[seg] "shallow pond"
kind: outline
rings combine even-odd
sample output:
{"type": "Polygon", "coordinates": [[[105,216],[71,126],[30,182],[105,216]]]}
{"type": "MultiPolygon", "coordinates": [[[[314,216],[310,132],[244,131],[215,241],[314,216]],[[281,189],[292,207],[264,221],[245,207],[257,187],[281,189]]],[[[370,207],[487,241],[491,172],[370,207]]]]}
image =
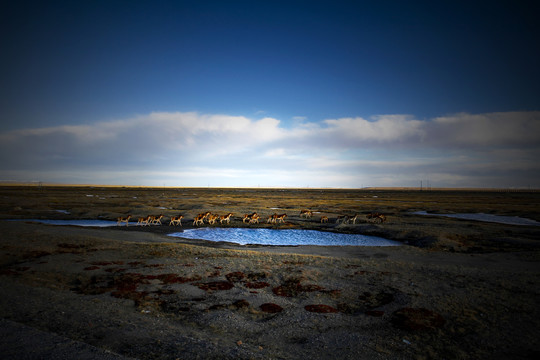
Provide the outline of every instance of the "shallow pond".
{"type": "Polygon", "coordinates": [[[422,215],[439,216],[456,218],[460,219],[473,220],[479,221],[500,223],[514,225],[519,225],[540,226],[540,223],[534,220],[515,216],[505,216],[488,214],[480,213],[462,213],[450,214],[428,213],[425,211],[417,211],[412,214],[422,215]]]}
{"type": "Polygon", "coordinates": [[[169,236],[193,239],[201,239],[213,241],[224,241],[236,243],[243,245],[249,244],[268,245],[307,245],[330,246],[343,246],[347,245],[358,246],[399,246],[401,243],[383,238],[358,234],[348,234],[327,232],[312,230],[302,230],[288,229],[284,230],[253,228],[198,228],[196,229],[189,229],[177,233],[169,234],[169,236]]]}
{"type": "MultiPolygon", "coordinates": [[[[196,228],[170,234],[168,236],[195,239],[201,239],[213,241],[223,241],[237,243],[243,245],[248,244],[271,245],[307,245],[330,246],[398,246],[403,244],[398,242],[379,237],[356,234],[349,234],[326,232],[314,230],[305,230],[287,229],[283,230],[254,228],[196,228]]],[[[46,224],[63,226],[67,225],[89,227],[105,227],[118,226],[116,221],[102,220],[62,220],[40,219],[18,219],[10,221],[38,222],[46,224]]],[[[131,226],[137,226],[134,222],[131,226]]]]}

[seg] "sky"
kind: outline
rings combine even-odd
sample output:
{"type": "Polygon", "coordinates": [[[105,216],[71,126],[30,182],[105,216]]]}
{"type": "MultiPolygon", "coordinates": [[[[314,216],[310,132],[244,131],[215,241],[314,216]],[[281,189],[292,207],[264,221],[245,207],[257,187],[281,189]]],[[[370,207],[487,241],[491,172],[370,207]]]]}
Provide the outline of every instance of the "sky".
{"type": "Polygon", "coordinates": [[[540,188],[540,24],[537,20],[540,8],[536,1],[263,1],[20,1],[5,3],[0,14],[0,124],[0,181],[149,186],[318,187],[354,188],[388,186],[476,187],[485,188],[540,188]]]}

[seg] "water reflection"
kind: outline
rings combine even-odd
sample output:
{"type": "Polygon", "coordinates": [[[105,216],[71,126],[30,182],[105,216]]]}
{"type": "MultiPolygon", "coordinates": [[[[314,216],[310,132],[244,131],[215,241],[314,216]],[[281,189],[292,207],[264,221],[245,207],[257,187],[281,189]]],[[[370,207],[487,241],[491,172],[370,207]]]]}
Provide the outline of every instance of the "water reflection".
{"type": "Polygon", "coordinates": [[[401,243],[383,238],[358,234],[347,234],[317,231],[315,230],[300,230],[290,229],[282,230],[253,228],[197,228],[171,234],[169,236],[179,237],[193,239],[203,239],[213,241],[224,241],[236,243],[243,245],[249,244],[270,245],[308,245],[331,246],[343,246],[347,245],[356,246],[396,246],[401,245],[401,243]]]}

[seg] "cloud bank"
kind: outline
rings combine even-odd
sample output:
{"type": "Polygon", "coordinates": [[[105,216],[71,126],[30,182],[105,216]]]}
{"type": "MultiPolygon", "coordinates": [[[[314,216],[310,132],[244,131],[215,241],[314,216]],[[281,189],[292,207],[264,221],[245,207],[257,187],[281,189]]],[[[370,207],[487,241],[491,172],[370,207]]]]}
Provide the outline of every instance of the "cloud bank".
{"type": "Polygon", "coordinates": [[[59,182],[63,183],[189,186],[296,186],[326,187],[417,186],[421,180],[429,180],[434,187],[540,187],[540,112],[515,112],[476,114],[463,113],[423,120],[406,115],[379,115],[366,119],[361,117],[330,119],[319,122],[310,122],[304,118],[294,120],[289,126],[274,118],[255,119],[239,116],[186,113],[156,112],[131,118],[83,125],[69,125],[0,132],[0,180],[59,182]]]}

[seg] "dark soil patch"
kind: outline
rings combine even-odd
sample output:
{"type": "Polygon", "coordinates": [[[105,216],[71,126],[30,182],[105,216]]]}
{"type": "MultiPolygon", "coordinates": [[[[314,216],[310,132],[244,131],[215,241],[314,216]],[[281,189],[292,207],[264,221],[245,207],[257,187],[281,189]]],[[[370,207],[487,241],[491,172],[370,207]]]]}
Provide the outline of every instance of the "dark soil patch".
{"type": "Polygon", "coordinates": [[[403,330],[414,331],[427,330],[440,328],[445,324],[445,319],[439,314],[424,308],[403,308],[393,312],[391,320],[392,324],[396,327],[403,330]]]}
{"type": "Polygon", "coordinates": [[[259,282],[249,282],[245,283],[245,286],[248,288],[255,289],[259,289],[264,288],[270,286],[270,284],[266,282],[261,281],[259,282]]]}
{"type": "Polygon", "coordinates": [[[225,275],[225,276],[229,282],[239,282],[243,280],[246,276],[243,272],[237,271],[239,272],[232,272],[225,275]]]}
{"type": "Polygon", "coordinates": [[[267,276],[267,274],[263,272],[259,272],[261,273],[249,273],[247,276],[247,278],[251,281],[256,281],[261,279],[265,279],[267,276]]]}
{"type": "Polygon", "coordinates": [[[104,266],[113,265],[122,265],[125,263],[122,261],[99,261],[95,262],[91,262],[92,265],[104,266]]]}
{"type": "Polygon", "coordinates": [[[390,303],[394,301],[394,294],[387,292],[381,292],[373,294],[369,292],[365,292],[359,296],[359,299],[364,306],[371,309],[385,305],[390,303]]]}
{"type": "Polygon", "coordinates": [[[323,313],[334,313],[338,312],[338,310],[328,305],[320,304],[316,304],[312,305],[309,305],[305,306],[305,310],[310,311],[308,312],[323,313]]]}
{"type": "Polygon", "coordinates": [[[90,270],[95,270],[100,269],[100,267],[95,265],[87,267],[86,266],[83,270],[89,271],[90,270]]]}
{"type": "Polygon", "coordinates": [[[260,304],[260,308],[263,312],[270,313],[278,313],[283,311],[283,308],[280,306],[276,304],[272,303],[265,303],[261,305],[260,304]]]}
{"type": "Polygon", "coordinates": [[[298,279],[294,279],[286,281],[284,284],[272,289],[273,293],[278,296],[289,297],[294,297],[298,296],[302,292],[307,292],[320,291],[325,289],[320,286],[312,284],[302,285],[298,279]]]}
{"type": "Polygon", "coordinates": [[[160,280],[164,283],[166,284],[183,283],[189,282],[198,281],[202,279],[202,277],[198,275],[195,275],[191,277],[185,277],[179,276],[175,274],[169,273],[171,274],[163,274],[157,275],[154,277],[160,280]]]}
{"type": "Polygon", "coordinates": [[[234,287],[234,283],[227,281],[217,281],[213,282],[201,283],[194,284],[202,290],[209,291],[218,291],[229,290],[234,287]]]}
{"type": "Polygon", "coordinates": [[[244,309],[249,307],[250,305],[250,303],[246,300],[242,299],[233,303],[232,306],[237,309],[244,309]]]}
{"type": "Polygon", "coordinates": [[[376,317],[382,317],[384,315],[384,311],[373,310],[369,310],[365,312],[366,315],[376,317]]]}

